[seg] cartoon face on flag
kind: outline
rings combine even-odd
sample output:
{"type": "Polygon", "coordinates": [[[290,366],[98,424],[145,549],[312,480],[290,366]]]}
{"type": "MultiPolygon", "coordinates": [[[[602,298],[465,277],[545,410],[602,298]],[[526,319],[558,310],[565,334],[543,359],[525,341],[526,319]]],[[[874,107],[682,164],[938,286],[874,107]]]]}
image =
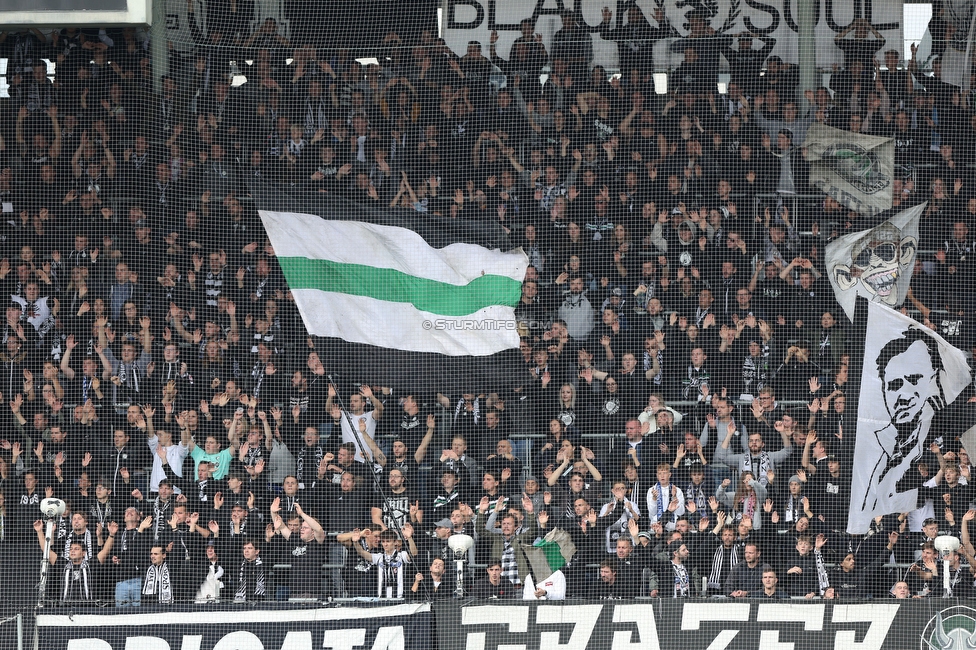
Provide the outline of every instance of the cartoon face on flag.
{"type": "Polygon", "coordinates": [[[868,303],[864,345],[864,358],[860,383],[855,457],[857,461],[852,477],[848,533],[864,534],[875,516],[912,511],[917,507],[919,476],[918,465],[929,446],[934,441],[933,422],[970,382],[970,372],[963,352],[949,344],[934,332],[896,311],[874,302],[868,303]]]}
{"type": "Polygon", "coordinates": [[[899,214],[871,229],[843,236],[826,246],[825,259],[828,277],[838,301],[849,318],[853,319],[855,299],[859,294],[871,301],[894,307],[901,305],[907,295],[918,246],[918,222],[926,204],[922,204],[899,214]]]}

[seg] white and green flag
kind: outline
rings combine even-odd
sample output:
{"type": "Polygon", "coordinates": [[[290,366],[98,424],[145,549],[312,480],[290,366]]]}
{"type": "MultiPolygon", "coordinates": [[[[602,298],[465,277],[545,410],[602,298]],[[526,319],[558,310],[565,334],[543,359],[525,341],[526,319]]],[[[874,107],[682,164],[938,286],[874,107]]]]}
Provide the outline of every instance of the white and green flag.
{"type": "Polygon", "coordinates": [[[521,249],[503,251],[457,240],[437,248],[411,228],[353,220],[325,219],[313,214],[258,210],[299,311],[311,335],[397,350],[452,356],[488,356],[519,346],[519,337],[514,314],[528,262],[521,249]]]}
{"type": "Polygon", "coordinates": [[[851,133],[815,122],[808,129],[804,143],[805,157],[810,164],[810,185],[819,189],[845,207],[865,215],[875,215],[891,208],[894,171],[894,143],[893,138],[851,133]]]}

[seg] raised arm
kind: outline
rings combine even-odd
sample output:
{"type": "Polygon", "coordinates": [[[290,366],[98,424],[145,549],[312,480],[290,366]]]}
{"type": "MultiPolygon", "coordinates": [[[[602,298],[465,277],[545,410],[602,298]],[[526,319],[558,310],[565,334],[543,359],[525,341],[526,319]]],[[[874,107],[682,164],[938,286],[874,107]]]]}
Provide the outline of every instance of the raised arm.
{"type": "Polygon", "coordinates": [[[304,511],[299,504],[295,503],[295,510],[309,526],[312,529],[315,540],[320,544],[324,542],[326,537],[326,533],[317,519],[313,517],[304,511]]]}
{"type": "Polygon", "coordinates": [[[107,527],[109,534],[97,556],[99,564],[104,564],[109,557],[114,546],[115,537],[118,531],[119,527],[118,523],[114,521],[107,523],[107,527]]]}
{"type": "Polygon", "coordinates": [[[360,421],[359,425],[361,436],[368,448],[373,460],[382,466],[385,467],[387,459],[379,447],[367,431],[366,424],[364,421],[360,421]]]}
{"type": "MultiPolygon", "coordinates": [[[[36,532],[38,543],[43,552],[46,545],[44,530],[44,523],[40,520],[36,520],[33,525],[34,529],[36,532]]],[[[53,549],[49,551],[49,562],[52,566],[57,563],[58,556],[53,549]]]]}
{"type": "Polygon", "coordinates": [[[436,426],[436,417],[432,414],[427,415],[427,430],[414,455],[415,462],[419,464],[423,462],[430,444],[433,438],[436,426]]]}

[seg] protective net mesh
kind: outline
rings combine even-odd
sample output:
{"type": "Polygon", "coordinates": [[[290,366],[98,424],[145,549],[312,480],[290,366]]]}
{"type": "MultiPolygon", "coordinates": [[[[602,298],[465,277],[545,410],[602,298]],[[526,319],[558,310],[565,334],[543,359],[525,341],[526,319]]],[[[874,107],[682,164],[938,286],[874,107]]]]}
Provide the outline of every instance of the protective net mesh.
{"type": "Polygon", "coordinates": [[[976,589],[970,540],[972,387],[976,200],[968,34],[972,7],[948,0],[936,6],[922,50],[903,51],[901,2],[876,3],[869,21],[828,5],[811,34],[816,66],[801,75],[797,9],[741,2],[592,4],[566,12],[514,2],[386,3],[167,0],[155,9],[153,27],[33,29],[2,33],[0,291],[7,302],[0,353],[0,592],[11,619],[0,625],[4,648],[35,636],[38,647],[127,647],[154,636],[174,647],[615,647],[814,647],[820,637],[847,647],[960,647],[976,625],[966,601],[976,589]],[[136,605],[159,616],[136,621],[125,616],[136,605]]]}

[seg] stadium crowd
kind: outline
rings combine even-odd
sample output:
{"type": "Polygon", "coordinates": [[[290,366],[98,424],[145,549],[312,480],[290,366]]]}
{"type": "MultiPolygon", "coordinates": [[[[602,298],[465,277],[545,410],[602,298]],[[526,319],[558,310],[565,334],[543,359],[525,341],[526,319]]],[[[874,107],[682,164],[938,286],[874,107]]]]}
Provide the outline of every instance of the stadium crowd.
{"type": "MultiPolygon", "coordinates": [[[[864,20],[837,36],[846,61],[825,86],[798,96],[797,68],[769,55],[775,40],[746,33],[722,36],[693,14],[684,38],[664,18],[632,7],[617,22],[607,9],[599,35],[619,45],[620,77],[594,65],[590,34],[567,12],[548,50],[528,19],[507,55],[496,50],[497,34],[458,56],[431,33],[388,34],[368,65],[348,51],[311,46],[270,19],[249,30],[235,3],[212,3],[206,22],[190,0],[186,39],[169,43],[168,69],[156,93],[148,37],[138,29],[0,33],[10,97],[0,103],[1,286],[7,302],[0,354],[0,593],[13,602],[33,601],[44,539],[38,503],[48,495],[64,499],[70,510],[56,522],[46,598],[54,602],[159,603],[362,596],[437,598],[454,595],[454,557],[446,542],[456,532],[476,538],[467,590],[476,597],[520,597],[532,570],[526,551],[538,537],[561,528],[576,551],[563,573],[568,596],[880,597],[940,595],[942,580],[932,541],[942,531],[963,537],[952,564],[955,595],[973,596],[976,561],[969,537],[972,465],[951,424],[940,431],[909,479],[922,488],[917,510],[877,519],[867,536],[848,536],[846,529],[856,422],[847,414],[848,361],[865,335],[848,327],[824,273],[824,244],[927,200],[908,310],[966,351],[972,342],[976,199],[973,111],[959,90],[900,55],[864,20]],[[363,204],[500,224],[531,260],[518,307],[523,366],[514,391],[446,395],[360,384],[350,376],[333,385],[302,323],[247,189],[250,178],[277,184],[288,192],[334,193],[363,204]],[[853,132],[894,137],[899,174],[892,211],[868,220],[811,189],[801,143],[815,120],[853,132]],[[663,38],[683,57],[662,95],[655,92],[651,48],[663,38]],[[731,66],[727,92],[717,92],[720,57],[731,66]]],[[[528,596],[550,597],[543,583],[528,596]]]]}

